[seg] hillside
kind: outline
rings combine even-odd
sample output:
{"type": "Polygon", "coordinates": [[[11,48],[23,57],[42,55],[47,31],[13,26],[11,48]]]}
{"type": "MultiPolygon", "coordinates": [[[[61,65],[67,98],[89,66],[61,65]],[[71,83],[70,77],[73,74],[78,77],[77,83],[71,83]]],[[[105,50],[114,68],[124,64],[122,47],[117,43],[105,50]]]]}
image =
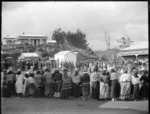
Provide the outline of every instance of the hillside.
{"type": "Polygon", "coordinates": [[[103,57],[106,57],[106,59],[114,59],[114,58],[119,51],[119,49],[112,48],[114,49],[109,49],[108,51],[108,49],[104,51],[98,50],[100,51],[96,51],[94,52],[100,59],[103,55],[103,57]]]}

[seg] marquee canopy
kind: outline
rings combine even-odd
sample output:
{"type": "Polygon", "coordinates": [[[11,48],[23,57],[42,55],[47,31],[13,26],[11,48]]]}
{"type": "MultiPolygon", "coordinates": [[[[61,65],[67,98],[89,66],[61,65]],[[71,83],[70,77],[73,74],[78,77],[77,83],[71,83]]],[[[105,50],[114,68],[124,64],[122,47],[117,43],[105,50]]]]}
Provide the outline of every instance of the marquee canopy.
{"type": "Polygon", "coordinates": [[[19,60],[24,59],[35,58],[39,58],[40,56],[36,53],[21,53],[21,54],[18,58],[19,60]]]}

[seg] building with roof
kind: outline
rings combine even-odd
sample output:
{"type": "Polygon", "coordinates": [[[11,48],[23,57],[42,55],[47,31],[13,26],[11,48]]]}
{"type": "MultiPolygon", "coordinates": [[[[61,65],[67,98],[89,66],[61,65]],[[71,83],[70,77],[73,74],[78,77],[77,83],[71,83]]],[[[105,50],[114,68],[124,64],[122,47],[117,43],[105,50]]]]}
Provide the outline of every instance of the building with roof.
{"type": "Polygon", "coordinates": [[[74,52],[70,51],[61,51],[59,52],[54,55],[54,59],[57,61],[59,61],[59,68],[61,66],[61,62],[66,62],[64,61],[69,62],[73,62],[74,64],[75,65],[77,61],[76,58],[76,54],[74,52]]]}
{"type": "Polygon", "coordinates": [[[76,63],[78,63],[82,61],[86,61],[84,60],[86,59],[84,55],[79,52],[74,52],[74,53],[76,56],[76,63]]]}
{"type": "Polygon", "coordinates": [[[3,38],[3,45],[14,45],[16,42],[16,38],[18,37],[12,36],[7,35],[7,36],[3,38]]]}
{"type": "Polygon", "coordinates": [[[35,46],[43,44],[47,44],[48,36],[42,35],[27,35],[23,34],[23,35],[18,36],[17,40],[18,42],[18,44],[27,44],[25,43],[30,44],[35,45],[35,46]]]}
{"type": "Polygon", "coordinates": [[[117,55],[118,57],[121,56],[125,58],[148,58],[149,54],[148,51],[149,47],[148,46],[148,42],[140,42],[142,43],[135,44],[131,46],[121,50],[117,55]]]}
{"type": "Polygon", "coordinates": [[[21,53],[21,54],[18,58],[19,62],[21,60],[28,60],[35,59],[33,60],[38,59],[41,57],[36,53],[21,53]]]}

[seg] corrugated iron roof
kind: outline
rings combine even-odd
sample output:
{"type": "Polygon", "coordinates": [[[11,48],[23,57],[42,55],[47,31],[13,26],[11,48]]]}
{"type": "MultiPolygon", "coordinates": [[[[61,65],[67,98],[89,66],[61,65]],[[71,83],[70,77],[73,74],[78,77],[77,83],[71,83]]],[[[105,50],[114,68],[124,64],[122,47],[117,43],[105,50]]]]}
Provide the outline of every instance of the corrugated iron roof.
{"type": "Polygon", "coordinates": [[[65,55],[70,52],[73,53],[70,51],[61,51],[55,54],[56,55],[65,55]]]}
{"type": "Polygon", "coordinates": [[[23,53],[21,54],[25,57],[38,57],[40,56],[36,53],[23,53]]]}
{"type": "Polygon", "coordinates": [[[148,46],[148,42],[144,41],[146,42],[143,42],[136,44],[133,45],[124,49],[122,49],[122,51],[129,50],[144,49],[148,49],[149,47],[148,46]]]}
{"type": "Polygon", "coordinates": [[[118,56],[123,56],[136,55],[136,54],[139,55],[145,55],[149,54],[148,51],[149,50],[136,50],[138,51],[134,51],[122,52],[118,53],[118,56]]]}

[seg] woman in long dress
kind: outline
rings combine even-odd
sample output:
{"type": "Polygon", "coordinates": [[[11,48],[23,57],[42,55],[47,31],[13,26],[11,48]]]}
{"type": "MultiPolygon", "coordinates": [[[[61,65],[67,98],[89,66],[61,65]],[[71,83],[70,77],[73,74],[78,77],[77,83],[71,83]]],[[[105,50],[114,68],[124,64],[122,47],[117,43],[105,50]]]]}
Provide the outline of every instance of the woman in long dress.
{"type": "Polygon", "coordinates": [[[40,71],[37,71],[37,72],[34,78],[37,88],[36,91],[36,97],[41,97],[42,95],[42,84],[43,78],[40,71]]]}
{"type": "Polygon", "coordinates": [[[123,73],[120,78],[121,87],[120,98],[123,100],[129,100],[131,97],[131,82],[132,78],[130,74],[127,74],[127,68],[124,68],[123,71],[123,73]]]}
{"type": "Polygon", "coordinates": [[[72,85],[72,81],[71,77],[69,77],[67,73],[68,71],[69,70],[65,69],[63,71],[63,80],[61,94],[61,98],[64,99],[69,99],[69,97],[71,93],[72,85]]]}
{"type": "Polygon", "coordinates": [[[29,96],[34,97],[35,95],[36,87],[34,78],[34,74],[32,72],[29,76],[28,81],[29,87],[28,85],[29,89],[28,87],[29,96]]]}
{"type": "Polygon", "coordinates": [[[99,90],[100,86],[99,85],[100,73],[98,71],[98,67],[95,67],[94,69],[94,73],[92,73],[90,77],[91,77],[92,91],[92,98],[97,99],[99,99],[99,90]]]}
{"type": "Polygon", "coordinates": [[[61,96],[62,82],[62,74],[58,71],[60,70],[55,70],[52,76],[52,79],[54,83],[54,97],[56,98],[60,98],[61,96]]]}
{"type": "Polygon", "coordinates": [[[134,70],[132,78],[133,90],[133,96],[132,97],[134,101],[135,99],[135,101],[139,99],[139,88],[140,80],[138,76],[138,71],[136,70],[134,70]]]}
{"type": "Polygon", "coordinates": [[[118,75],[114,69],[111,69],[110,73],[111,87],[111,95],[112,101],[115,101],[118,97],[119,99],[120,89],[120,84],[118,80],[118,78],[119,80],[118,75]]]}
{"type": "Polygon", "coordinates": [[[81,93],[82,91],[83,99],[81,100],[87,100],[89,95],[90,95],[90,75],[86,72],[84,72],[81,78],[81,93]]]}
{"type": "Polygon", "coordinates": [[[79,69],[75,68],[74,73],[73,77],[72,75],[73,89],[73,96],[76,100],[77,99],[81,96],[81,86],[80,88],[81,82],[81,75],[79,73],[79,69]]]}
{"type": "Polygon", "coordinates": [[[52,75],[50,71],[48,70],[50,69],[46,69],[44,74],[43,75],[44,87],[45,85],[44,91],[44,95],[47,97],[53,97],[53,92],[54,94],[53,90],[52,77],[52,75]]]}
{"type": "Polygon", "coordinates": [[[21,71],[18,71],[16,77],[16,83],[15,84],[16,88],[16,92],[19,97],[22,97],[23,91],[23,74],[22,76],[21,71]]]}
{"type": "Polygon", "coordinates": [[[23,96],[26,96],[27,94],[27,90],[28,78],[28,74],[26,72],[24,78],[23,76],[24,81],[23,90],[23,96]]]}
{"type": "Polygon", "coordinates": [[[108,99],[109,97],[109,88],[110,90],[109,85],[109,77],[107,72],[106,71],[105,69],[102,73],[102,75],[100,79],[100,90],[98,91],[100,91],[99,95],[99,99],[108,99]]]}

